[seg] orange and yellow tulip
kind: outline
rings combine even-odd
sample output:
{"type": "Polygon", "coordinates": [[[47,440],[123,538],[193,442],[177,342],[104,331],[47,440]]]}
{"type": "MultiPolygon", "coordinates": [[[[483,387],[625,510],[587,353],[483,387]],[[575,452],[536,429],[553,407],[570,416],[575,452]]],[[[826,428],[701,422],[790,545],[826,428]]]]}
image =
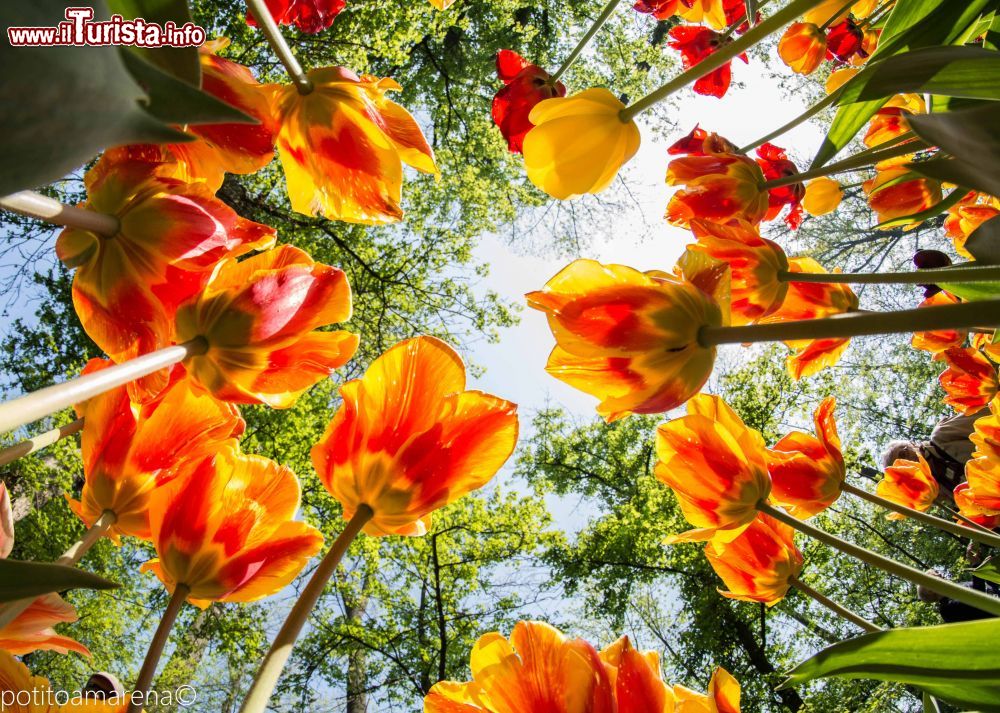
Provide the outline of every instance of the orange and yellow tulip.
{"type": "Polygon", "coordinates": [[[0,651],[5,651],[15,655],[24,655],[35,651],[48,650],[63,654],[73,651],[89,657],[90,653],[86,646],[67,636],[58,634],[53,627],[58,624],[76,622],[78,617],[74,608],[57,594],[47,594],[37,598],[8,625],[0,629],[0,651]]]}
{"type": "Polygon", "coordinates": [[[786,595],[793,579],[799,575],[803,564],[803,556],[794,543],[795,530],[763,513],[759,513],[756,518],[740,535],[730,542],[711,542],[706,544],[705,555],[716,574],[722,579],[729,591],[718,590],[726,598],[763,603],[772,606],[782,600],[786,595]]]}
{"type": "Polygon", "coordinates": [[[696,529],[672,537],[670,542],[715,540],[728,542],[739,536],[756,518],[758,503],[768,500],[771,484],[767,470],[765,444],[760,433],[747,427],[733,409],[719,397],[701,394],[688,401],[688,415],[665,423],[658,427],[656,446],[658,461],[654,471],[657,477],[674,491],[683,514],[696,529]]]}
{"type": "Polygon", "coordinates": [[[802,205],[805,211],[814,216],[820,216],[828,214],[836,210],[843,198],[843,189],[837,181],[827,177],[820,177],[806,183],[802,205]]]}
{"type": "MultiPolygon", "coordinates": [[[[964,344],[968,335],[968,330],[946,329],[942,330],[915,332],[911,340],[911,345],[916,349],[926,351],[932,354],[938,354],[947,350],[960,347],[964,344]]],[[[939,291],[919,304],[920,308],[957,304],[961,301],[954,296],[944,291],[939,291]]]]}
{"type": "Polygon", "coordinates": [[[597,411],[610,422],[632,413],[660,413],[680,405],[697,392],[706,381],[714,366],[715,348],[700,346],[697,337],[700,327],[722,325],[722,311],[712,297],[688,281],[657,272],[643,272],[621,265],[606,265],[590,260],[576,260],[553,277],[542,290],[527,294],[528,306],[545,312],[557,344],[549,356],[546,371],[558,379],[601,400],[597,411]]]}
{"type": "Polygon", "coordinates": [[[100,163],[87,174],[88,209],[116,216],[120,222],[120,231],[111,237],[75,228],[65,228],[55,244],[58,257],[68,267],[77,269],[73,282],[73,303],[85,331],[104,352],[117,362],[169,345],[173,340],[173,317],[178,304],[202,290],[217,262],[273,245],[275,229],[242,218],[216,197],[206,183],[188,183],[161,175],[157,164],[128,162],[121,164],[100,163]]]}
{"type": "Polygon", "coordinates": [[[768,468],[772,482],[771,498],[773,502],[786,508],[790,514],[803,519],[816,515],[838,499],[847,473],[834,416],[835,400],[828,396],[820,405],[813,416],[817,436],[795,431],[783,437],[768,452],[768,468]]]}
{"type": "MultiPolygon", "coordinates": [[[[242,434],[245,425],[236,407],[219,401],[195,386],[184,376],[183,369],[175,366],[168,385],[154,400],[144,404],[135,403],[130,398],[126,387],[118,387],[78,405],[76,414],[86,421],[80,440],[84,480],[80,500],[69,500],[70,509],[89,527],[107,512],[115,513],[115,521],[107,535],[115,539],[123,535],[148,539],[151,533],[148,517],[149,502],[154,490],[177,475],[180,468],[189,460],[212,452],[225,442],[242,434]]],[[[95,359],[89,362],[83,373],[92,373],[111,366],[111,362],[95,359]]]]}
{"type": "Polygon", "coordinates": [[[863,139],[866,146],[873,148],[898,138],[910,130],[906,117],[915,114],[926,113],[926,104],[923,98],[917,94],[902,94],[893,97],[875,114],[863,139]]]}
{"type": "Polygon", "coordinates": [[[825,90],[828,95],[838,90],[857,75],[860,70],[853,67],[846,67],[832,71],[825,84],[825,90]]]}
{"type": "Polygon", "coordinates": [[[130,145],[106,149],[101,161],[113,164],[128,161],[171,164],[170,176],[188,182],[204,181],[213,193],[221,186],[226,173],[251,174],[267,165],[274,157],[276,127],[269,106],[269,90],[257,82],[249,68],[217,55],[230,42],[226,37],[204,43],[199,49],[203,91],[238,109],[257,123],[191,124],[182,129],[195,137],[194,141],[181,143],[130,145]]]}
{"type": "Polygon", "coordinates": [[[326,67],[307,72],[314,89],[303,96],[294,85],[273,86],[272,109],[278,121],[277,145],[285,176],[292,209],[306,215],[320,214],[330,219],[373,225],[397,222],[402,218],[401,198],[404,163],[422,172],[437,174],[433,152],[413,117],[402,107],[386,97],[387,92],[402,89],[394,80],[358,75],[343,67],[326,67]]]}
{"type": "Polygon", "coordinates": [[[1000,199],[971,192],[968,197],[957,205],[949,208],[944,224],[945,232],[952,241],[957,253],[965,258],[972,259],[973,257],[965,247],[965,243],[969,236],[984,223],[1000,215],[1000,199]]]}
{"type": "Polygon", "coordinates": [[[666,181],[668,185],[684,185],[671,198],[667,208],[666,217],[671,224],[681,227],[689,227],[692,220],[701,219],[712,222],[725,223],[738,218],[758,225],[768,213],[770,197],[768,191],[763,188],[765,180],[762,170],[756,161],[742,154],[722,152],[677,157],[669,163],[666,181]]]}
{"type": "Polygon", "coordinates": [[[985,456],[978,456],[967,462],[965,471],[971,497],[977,507],[989,513],[1000,514],[1000,461],[993,457],[985,456]]]}
{"type": "MultiPolygon", "coordinates": [[[[759,323],[772,323],[822,318],[857,310],[860,301],[848,285],[824,283],[798,283],[790,281],[789,290],[780,308],[770,315],[761,319],[759,323]]],[[[796,351],[787,360],[788,369],[793,378],[798,379],[814,375],[823,369],[837,363],[849,345],[849,338],[820,339],[787,341],[786,345],[796,351]]],[[[827,273],[815,259],[799,257],[789,259],[789,273],[827,273]]]]}
{"type": "MultiPolygon", "coordinates": [[[[927,210],[942,200],[941,184],[937,181],[914,174],[905,165],[905,160],[890,159],[876,165],[876,176],[863,184],[863,189],[867,196],[869,205],[876,214],[880,223],[900,220],[927,210]]],[[[914,228],[921,222],[919,219],[903,225],[906,230],[914,228]]]]}
{"type": "Polygon", "coordinates": [[[816,70],[825,59],[827,42],[825,33],[815,24],[803,22],[796,22],[789,26],[779,41],[778,46],[778,55],[784,63],[796,73],[806,75],[810,74],[816,70]]]}
{"type": "Polygon", "coordinates": [[[355,352],[359,337],[345,331],[317,331],[322,327],[348,321],[352,313],[351,291],[343,271],[314,261],[303,251],[290,246],[281,246],[239,262],[229,259],[219,264],[202,293],[179,306],[176,317],[177,342],[202,340],[205,352],[188,357],[183,364],[194,380],[221,400],[239,403],[263,403],[279,409],[291,406],[300,394],[345,364],[355,352]]]}
{"type": "Polygon", "coordinates": [[[314,467],[327,490],[342,504],[345,519],[350,519],[362,505],[374,511],[364,530],[369,535],[421,535],[427,532],[432,512],[485,485],[508,459],[517,442],[518,424],[515,404],[479,391],[466,390],[465,368],[459,355],[445,343],[429,336],[402,341],[375,360],[362,378],[345,383],[340,390],[343,402],[312,452],[314,467]]]}
{"type": "Polygon", "coordinates": [[[822,0],[819,4],[815,6],[803,15],[803,21],[814,24],[830,26],[848,17],[851,9],[848,3],[842,2],[842,0],[822,0]]]}
{"type": "Polygon", "coordinates": [[[19,661],[8,652],[0,650],[0,700],[4,701],[3,713],[126,713],[130,699],[129,695],[112,696],[108,701],[85,696],[78,692],[69,694],[64,691],[53,689],[46,678],[32,675],[25,664],[19,661]]]}
{"type": "Polygon", "coordinates": [[[990,413],[976,419],[974,423],[974,432],[969,436],[975,447],[974,457],[988,457],[1000,463],[1000,396],[990,403],[990,413]]]}
{"type": "Polygon", "coordinates": [[[738,219],[726,225],[702,220],[691,220],[691,228],[698,242],[687,246],[688,251],[702,253],[729,266],[731,298],[730,303],[732,324],[739,325],[751,323],[773,312],[779,308],[788,290],[788,283],[781,279],[783,273],[788,270],[788,260],[783,250],[774,242],[760,236],[757,228],[748,222],[738,219]]]}
{"type": "Polygon", "coordinates": [[[673,687],[676,703],[674,713],[740,713],[741,709],[740,705],[741,689],[738,681],[722,667],[718,667],[712,674],[706,694],[701,694],[679,685],[673,687]]]}
{"type": "Polygon", "coordinates": [[[634,648],[627,636],[623,636],[600,652],[600,658],[607,668],[615,694],[618,713],[673,713],[675,700],[672,689],[663,681],[659,655],[654,651],[639,651],[634,648]]]}
{"type": "Polygon", "coordinates": [[[1000,510],[991,509],[983,506],[976,494],[971,488],[968,482],[964,482],[955,487],[953,494],[954,500],[960,514],[966,518],[988,529],[993,529],[1000,525],[1000,510]]]}
{"type": "Polygon", "coordinates": [[[935,358],[942,360],[947,364],[947,368],[939,377],[940,384],[946,393],[944,402],[963,415],[973,415],[990,403],[997,394],[999,389],[997,369],[980,351],[974,348],[953,347],[940,352],[935,358]]]}
{"type": "Polygon", "coordinates": [[[496,631],[482,636],[472,649],[470,660],[473,681],[465,683],[446,681],[435,684],[424,700],[424,713],[614,713],[617,709],[608,670],[593,647],[581,639],[571,640],[549,625],[541,622],[520,621],[515,625],[509,640],[496,631]]]}
{"type": "Polygon", "coordinates": [[[156,490],[148,505],[152,539],[158,557],[144,564],[141,570],[153,572],[171,593],[183,586],[189,602],[204,609],[212,602],[251,602],[272,595],[290,583],[322,545],[323,537],[315,527],[294,519],[300,500],[300,487],[293,471],[266,458],[239,453],[234,440],[188,465],[181,474],[156,490]]]}
{"type": "Polygon", "coordinates": [[[621,168],[639,150],[640,132],[634,121],[620,118],[625,105],[605,88],[591,88],[567,97],[557,97],[541,101],[530,111],[529,120],[535,126],[526,135],[523,144],[524,161],[529,180],[548,195],[561,200],[580,195],[601,192],[609,186],[621,168]]]}
{"type": "MultiPolygon", "coordinates": [[[[939,493],[939,485],[931,473],[929,465],[923,457],[918,455],[918,462],[898,458],[892,465],[885,469],[884,477],[878,484],[876,490],[877,495],[893,502],[915,510],[926,511],[932,506],[939,493]]],[[[886,518],[896,520],[906,519],[904,515],[897,513],[888,513],[886,518]]]]}

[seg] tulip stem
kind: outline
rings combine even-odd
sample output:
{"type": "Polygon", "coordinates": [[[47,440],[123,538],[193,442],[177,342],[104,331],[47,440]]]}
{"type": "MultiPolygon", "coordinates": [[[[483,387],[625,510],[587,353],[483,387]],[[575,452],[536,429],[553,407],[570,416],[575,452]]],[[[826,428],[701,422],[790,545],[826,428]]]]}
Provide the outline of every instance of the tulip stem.
{"type": "Polygon", "coordinates": [[[247,0],[248,7],[258,24],[272,49],[285,68],[300,94],[305,95],[313,92],[314,86],[299,63],[267,7],[264,0],[247,0]]]}
{"type": "Polygon", "coordinates": [[[921,143],[911,143],[910,139],[915,135],[909,132],[895,139],[837,162],[805,171],[781,177],[764,182],[761,187],[767,190],[797,183],[811,179],[870,167],[884,160],[914,153],[925,145],[921,143]]]}
{"type": "Polygon", "coordinates": [[[189,357],[204,354],[208,347],[207,341],[200,337],[178,345],[170,346],[96,372],[74,378],[59,384],[53,385],[0,404],[0,433],[10,431],[71,406],[180,362],[189,357]]]}
{"type": "Polygon", "coordinates": [[[120,231],[120,220],[115,216],[82,208],[65,205],[54,199],[33,191],[21,191],[16,193],[0,198],[0,207],[22,215],[54,224],[93,232],[110,238],[120,231]]]}
{"type": "Polygon", "coordinates": [[[295,644],[309,616],[319,599],[325,587],[351,544],[374,514],[370,507],[361,505],[323,558],[297,600],[273,642],[258,671],[241,709],[241,713],[262,713],[266,710],[276,685],[295,644]]]}
{"type": "MultiPolygon", "coordinates": [[[[115,513],[106,510],[87,530],[81,538],[68,549],[59,558],[55,560],[55,564],[66,566],[75,566],[96,542],[107,533],[117,520],[115,513]]],[[[11,623],[35,601],[34,596],[9,602],[0,607],[0,631],[11,623]]]]}
{"type": "Polygon", "coordinates": [[[639,114],[667,98],[676,91],[719,68],[803,13],[820,4],[824,0],[794,0],[783,8],[750,29],[743,35],[732,42],[722,46],[715,52],[693,67],[683,72],[667,83],[632,104],[621,111],[620,117],[623,122],[631,121],[639,114]]]}
{"type": "Polygon", "coordinates": [[[1000,536],[989,532],[983,533],[924,512],[907,507],[857,487],[845,481],[841,487],[843,491],[883,508],[947,532],[985,544],[992,547],[1000,547],[1000,536]]]}
{"type": "Polygon", "coordinates": [[[795,577],[791,577],[789,581],[796,589],[813,599],[839,616],[853,623],[865,631],[871,633],[883,631],[883,629],[816,590],[795,577]]]}
{"type": "Polygon", "coordinates": [[[549,81],[554,84],[573,64],[594,36],[611,16],[622,0],[609,0],[597,18],[585,34],[580,40],[561,65],[551,77],[549,81]]]}
{"type": "Polygon", "coordinates": [[[143,707],[144,700],[148,694],[159,661],[179,613],[190,591],[189,586],[182,584],[177,584],[172,594],[151,642],[131,695],[127,713],[140,713],[143,707]],[[136,697],[136,693],[140,694],[138,701],[136,697]]]}
{"type": "Polygon", "coordinates": [[[993,531],[969,518],[959,512],[954,510],[948,506],[939,498],[936,503],[938,507],[945,511],[949,515],[968,525],[968,527],[962,529],[963,536],[970,536],[966,534],[969,529],[982,533],[986,533],[995,537],[996,535],[993,531]]]}
{"type": "Polygon", "coordinates": [[[19,442],[0,450],[0,466],[6,465],[12,462],[49,446],[68,436],[72,435],[82,430],[84,423],[84,419],[80,418],[71,422],[19,442]]]}
{"type": "Polygon", "coordinates": [[[752,150],[780,136],[808,120],[836,102],[842,92],[842,88],[830,94],[818,102],[809,107],[796,117],[785,124],[766,135],[740,148],[738,153],[747,154],[752,150]]]}
{"type": "Polygon", "coordinates": [[[934,306],[901,311],[868,313],[854,312],[839,314],[826,318],[741,326],[701,327],[697,340],[701,346],[708,347],[724,344],[733,344],[821,339],[848,338],[862,336],[965,328],[1000,325],[1000,298],[952,305],[934,306]]]}
{"type": "Polygon", "coordinates": [[[806,273],[783,271],[778,272],[778,279],[783,282],[800,283],[851,284],[928,284],[949,283],[984,282],[1000,281],[1000,266],[992,265],[970,265],[936,269],[927,269],[909,272],[887,273],[806,273]]]}
{"type": "Polygon", "coordinates": [[[805,534],[846,554],[888,573],[925,587],[930,590],[996,616],[1000,616],[1000,598],[986,595],[937,576],[926,573],[849,542],[815,527],[790,515],[783,510],[762,501],[758,503],[757,509],[805,534]]]}
{"type": "Polygon", "coordinates": [[[858,0],[847,0],[847,1],[836,14],[832,15],[818,28],[820,32],[822,32],[829,28],[831,24],[848,10],[858,0]]]}

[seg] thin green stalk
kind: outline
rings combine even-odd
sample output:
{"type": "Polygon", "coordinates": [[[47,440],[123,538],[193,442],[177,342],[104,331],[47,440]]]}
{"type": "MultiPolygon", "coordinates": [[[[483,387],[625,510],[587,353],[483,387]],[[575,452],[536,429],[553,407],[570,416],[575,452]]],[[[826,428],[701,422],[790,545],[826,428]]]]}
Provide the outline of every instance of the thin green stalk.
{"type": "Polygon", "coordinates": [[[887,0],[869,14],[869,16],[860,21],[858,25],[858,29],[864,29],[884,16],[888,10],[890,10],[896,0],[887,0]]]}
{"type": "Polygon", "coordinates": [[[783,510],[764,502],[759,502],[757,509],[809,536],[863,562],[937,593],[994,615],[1000,616],[1000,598],[984,594],[934,575],[926,573],[849,542],[815,527],[790,515],[783,510]]]}
{"type": "Polygon", "coordinates": [[[853,623],[865,631],[871,633],[883,631],[883,629],[854,612],[819,592],[795,577],[791,577],[789,582],[797,589],[841,617],[853,623]]]}
{"type": "Polygon", "coordinates": [[[939,268],[897,273],[803,273],[784,271],[778,273],[779,281],[795,283],[850,284],[926,284],[1000,281],[1000,266],[992,265],[971,265],[948,268],[939,268]]]}
{"type": "Polygon", "coordinates": [[[84,423],[84,419],[80,418],[73,421],[19,442],[0,450],[0,466],[6,465],[12,462],[49,446],[68,436],[75,434],[82,430],[84,423]]]}
{"type": "Polygon", "coordinates": [[[870,313],[852,312],[821,319],[801,320],[780,323],[739,326],[702,327],[698,336],[699,344],[706,347],[727,344],[842,338],[897,333],[907,333],[947,329],[961,329],[985,326],[1000,326],[1000,298],[952,305],[935,306],[894,312],[878,312],[870,313]]]}
{"type": "Polygon", "coordinates": [[[550,82],[555,83],[573,64],[591,40],[610,17],[618,5],[620,4],[621,0],[609,0],[600,14],[561,65],[551,77],[550,82]]]}
{"type": "Polygon", "coordinates": [[[887,159],[894,158],[915,152],[926,146],[922,142],[909,141],[915,136],[910,131],[890,141],[837,162],[803,172],[777,178],[761,184],[763,189],[771,189],[783,186],[802,182],[810,179],[869,167],[887,159]]]}
{"type": "Polygon", "coordinates": [[[793,0],[788,5],[750,29],[744,35],[732,42],[723,46],[696,65],[624,109],[620,115],[622,122],[631,121],[639,114],[665,99],[678,90],[719,68],[802,14],[820,4],[824,0],[793,0]]]}
{"type": "Polygon", "coordinates": [[[303,590],[274,640],[257,673],[241,709],[241,713],[263,713],[267,708],[275,687],[296,642],[309,616],[319,599],[327,583],[341,561],[349,546],[374,514],[370,507],[361,505],[319,564],[309,582],[303,590]]]}
{"type": "Polygon", "coordinates": [[[297,60],[266,5],[265,0],[247,0],[248,7],[258,24],[269,44],[285,68],[300,94],[305,95],[313,91],[313,84],[297,60]]]}
{"type": "Polygon", "coordinates": [[[950,516],[957,519],[962,522],[966,523],[967,527],[962,529],[964,534],[970,529],[978,532],[996,536],[993,531],[965,516],[959,512],[951,508],[947,505],[939,498],[936,505],[943,510],[950,516]]]}
{"type": "Polygon", "coordinates": [[[843,92],[843,86],[807,109],[785,124],[766,135],[740,148],[739,152],[745,154],[758,147],[780,136],[808,120],[825,109],[834,104],[843,92]]]}
{"type": "Polygon", "coordinates": [[[143,703],[150,689],[155,671],[178,615],[190,591],[186,585],[178,584],[170,598],[150,645],[135,685],[130,696],[130,702],[126,713],[140,713],[143,708],[143,703]]]}
{"type": "Polygon", "coordinates": [[[968,538],[992,547],[1000,547],[1000,536],[990,532],[981,532],[958,524],[899,504],[845,482],[842,485],[842,491],[846,492],[885,509],[895,512],[917,521],[964,538],[968,538]]]}

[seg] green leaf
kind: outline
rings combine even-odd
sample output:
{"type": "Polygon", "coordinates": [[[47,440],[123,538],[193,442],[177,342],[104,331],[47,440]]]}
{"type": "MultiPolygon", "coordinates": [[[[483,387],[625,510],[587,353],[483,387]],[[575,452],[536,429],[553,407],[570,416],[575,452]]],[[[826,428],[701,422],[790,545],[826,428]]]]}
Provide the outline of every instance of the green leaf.
{"type": "Polygon", "coordinates": [[[146,111],[162,121],[178,124],[234,123],[260,123],[255,119],[228,104],[164,72],[135,54],[121,49],[122,60],[134,78],[146,91],[149,97],[146,111]]]}
{"type": "MultiPolygon", "coordinates": [[[[917,48],[951,44],[985,12],[990,12],[1000,5],[1000,0],[971,0],[967,2],[942,2],[938,0],[912,0],[896,3],[887,21],[876,50],[869,61],[869,67],[888,57],[917,48]]],[[[810,168],[818,168],[824,165],[847,145],[884,104],[886,98],[845,105],[838,112],[810,168]]],[[[845,94],[862,76],[862,72],[844,86],[845,94]]]]}
{"type": "MultiPolygon", "coordinates": [[[[201,67],[197,47],[167,47],[151,48],[129,47],[129,51],[143,58],[170,75],[195,87],[201,87],[201,67]]],[[[108,0],[110,11],[128,19],[139,18],[162,25],[171,22],[179,28],[193,21],[186,0],[108,0]]]]}
{"type": "Polygon", "coordinates": [[[758,11],[759,4],[757,0],[745,0],[746,17],[748,21],[752,24],[754,21],[758,11]]]}
{"type": "Polygon", "coordinates": [[[117,588],[118,584],[74,567],[54,564],[3,559],[0,563],[0,602],[8,602],[71,589],[92,589],[103,590],[117,588]]]}
{"type": "MultiPolygon", "coordinates": [[[[943,113],[913,116],[908,119],[911,129],[929,144],[937,146],[954,158],[943,162],[931,161],[930,171],[946,177],[943,179],[994,195],[1000,195],[1000,103],[990,102],[978,107],[943,113]],[[970,180],[954,180],[960,176],[968,176],[970,180]]],[[[909,164],[913,170],[928,175],[927,170],[919,163],[909,164]]]]}
{"type": "Polygon", "coordinates": [[[900,93],[917,92],[977,99],[1000,100],[1000,53],[976,47],[958,46],[945,46],[920,49],[888,58],[865,69],[847,86],[837,101],[838,105],[887,97],[900,93]]]}
{"type": "Polygon", "coordinates": [[[968,237],[964,245],[965,249],[972,255],[977,263],[995,265],[1000,264],[1000,216],[996,216],[982,224],[968,237]]]}
{"type": "Polygon", "coordinates": [[[942,713],[937,700],[932,696],[926,693],[925,692],[922,696],[923,709],[924,713],[942,713]]]}
{"type": "Polygon", "coordinates": [[[1000,561],[991,557],[984,562],[978,567],[971,570],[974,575],[981,579],[996,583],[1000,583],[1000,561]]]}
{"type": "MultiPolygon", "coordinates": [[[[36,187],[62,177],[88,160],[104,147],[132,143],[154,143],[184,141],[190,138],[143,111],[146,94],[130,75],[115,47],[13,47],[4,42],[0,47],[0,64],[4,71],[4,80],[0,84],[0,133],[4,141],[4,150],[0,155],[0,195],[36,187]]],[[[29,2],[0,2],[0,21],[6,26],[54,26],[64,19],[65,3],[60,0],[33,0],[29,2]]],[[[95,20],[106,20],[108,16],[103,0],[94,0],[95,20]]]]}
{"type": "Polygon", "coordinates": [[[953,704],[985,712],[1000,711],[1000,648],[996,645],[1000,632],[1000,618],[980,621],[927,627],[895,629],[861,636],[828,647],[791,670],[783,686],[800,685],[816,679],[830,677],[854,679],[871,679],[908,683],[919,687],[930,695],[953,704]]]}

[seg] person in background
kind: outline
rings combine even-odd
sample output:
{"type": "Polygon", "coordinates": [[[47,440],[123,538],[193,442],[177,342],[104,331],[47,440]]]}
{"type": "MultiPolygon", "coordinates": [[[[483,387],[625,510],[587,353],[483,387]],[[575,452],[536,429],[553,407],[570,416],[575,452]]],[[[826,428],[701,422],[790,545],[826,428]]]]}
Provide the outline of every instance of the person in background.
{"type": "MultiPolygon", "coordinates": [[[[994,615],[969,605],[944,596],[918,585],[917,590],[917,596],[920,601],[928,603],[935,603],[942,620],[946,623],[956,623],[990,618],[994,615]]],[[[994,596],[1000,597],[1000,585],[973,576],[971,582],[961,582],[962,586],[994,596]]],[[[941,578],[940,573],[935,570],[928,570],[927,573],[941,578]]]]}
{"type": "Polygon", "coordinates": [[[969,438],[974,430],[974,421],[989,414],[988,407],[974,414],[949,416],[938,423],[933,430],[929,441],[919,442],[898,440],[890,442],[881,456],[881,465],[883,470],[893,464],[897,459],[918,460],[917,455],[923,456],[930,468],[932,474],[941,487],[943,496],[953,499],[952,493],[955,487],[965,481],[965,463],[971,459],[975,446],[969,438]]]}

